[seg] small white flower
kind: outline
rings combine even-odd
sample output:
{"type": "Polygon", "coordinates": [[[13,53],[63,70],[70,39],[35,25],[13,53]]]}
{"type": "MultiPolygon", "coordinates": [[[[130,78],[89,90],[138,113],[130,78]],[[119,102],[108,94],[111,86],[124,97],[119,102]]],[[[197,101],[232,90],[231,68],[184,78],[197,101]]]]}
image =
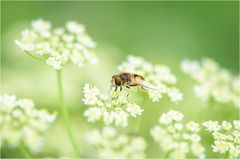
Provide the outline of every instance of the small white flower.
{"type": "Polygon", "coordinates": [[[36,109],[34,104],[32,100],[26,99],[18,99],[13,95],[9,95],[5,94],[5,95],[0,96],[0,110],[1,120],[0,124],[2,132],[1,141],[2,144],[13,148],[17,147],[22,141],[31,152],[35,153],[40,151],[43,146],[44,142],[43,137],[44,134],[50,126],[55,119],[57,114],[49,114],[46,110],[42,110],[36,109]]]}
{"type": "Polygon", "coordinates": [[[200,69],[200,64],[196,61],[191,61],[187,59],[184,59],[181,64],[180,68],[181,68],[183,72],[190,74],[194,74],[194,73],[199,71],[200,69]]]}
{"type": "Polygon", "coordinates": [[[158,143],[162,151],[163,151],[168,154],[172,158],[186,158],[188,153],[192,153],[195,156],[200,158],[205,156],[205,150],[203,146],[200,142],[201,142],[201,138],[198,133],[199,129],[199,124],[192,121],[185,125],[181,123],[181,122],[183,118],[183,114],[177,111],[171,110],[166,113],[164,113],[160,116],[159,123],[159,124],[154,126],[150,131],[150,133],[156,143],[158,143]]]}
{"type": "Polygon", "coordinates": [[[116,136],[117,134],[117,132],[114,128],[110,127],[104,127],[102,131],[103,136],[107,138],[112,138],[116,136]]]}
{"type": "Polygon", "coordinates": [[[77,22],[75,21],[70,21],[66,23],[66,27],[69,32],[80,34],[84,33],[85,29],[85,27],[77,22]]]}
{"type": "Polygon", "coordinates": [[[42,32],[50,30],[51,27],[51,23],[43,20],[41,19],[36,20],[32,21],[32,27],[34,31],[38,32],[42,32]]]}
{"type": "Polygon", "coordinates": [[[16,101],[16,97],[13,95],[2,94],[4,95],[0,96],[0,107],[1,105],[0,109],[1,108],[0,110],[2,111],[8,109],[11,111],[18,103],[16,101]]]}
{"type": "Polygon", "coordinates": [[[104,111],[103,116],[103,120],[106,125],[112,124],[114,120],[115,112],[110,112],[104,111]]]}
{"type": "Polygon", "coordinates": [[[231,143],[223,141],[214,141],[214,145],[212,147],[214,152],[217,152],[224,153],[229,150],[229,149],[231,145],[231,143]]]}
{"type": "Polygon", "coordinates": [[[135,137],[137,138],[133,138],[131,142],[131,146],[133,147],[131,147],[134,152],[140,152],[145,150],[147,146],[145,140],[144,139],[140,137],[135,137]]]}
{"type": "Polygon", "coordinates": [[[125,111],[121,110],[116,112],[115,113],[114,119],[115,121],[115,125],[117,126],[126,127],[128,124],[128,118],[127,120],[128,116],[128,115],[125,111]]]}
{"type": "Polygon", "coordinates": [[[200,158],[206,158],[204,157],[205,155],[204,154],[205,150],[203,146],[199,143],[197,142],[193,142],[191,146],[191,149],[194,155],[196,156],[200,156],[200,158]]]}
{"type": "Polygon", "coordinates": [[[159,101],[162,97],[162,94],[158,91],[149,91],[148,93],[150,100],[151,98],[153,102],[159,101]]]}
{"type": "Polygon", "coordinates": [[[183,114],[178,111],[170,110],[167,114],[169,115],[167,116],[173,120],[177,121],[181,121],[183,118],[184,117],[183,114]]]}
{"type": "Polygon", "coordinates": [[[182,100],[182,93],[180,93],[180,91],[178,89],[174,88],[170,89],[168,89],[167,93],[170,98],[172,102],[176,103],[182,100]]]}
{"type": "Polygon", "coordinates": [[[235,129],[240,130],[240,120],[235,120],[234,119],[233,124],[235,128],[235,129]]]}
{"type": "Polygon", "coordinates": [[[31,52],[35,50],[35,45],[32,43],[23,43],[17,40],[15,40],[15,43],[23,50],[29,52],[31,52]]]}
{"type": "Polygon", "coordinates": [[[165,135],[165,133],[161,135],[159,135],[165,131],[161,131],[161,127],[157,125],[153,127],[153,129],[152,127],[150,131],[151,135],[155,141],[159,142],[161,140],[161,136],[164,135],[165,135]]]}
{"type": "Polygon", "coordinates": [[[183,129],[183,125],[180,123],[175,123],[174,126],[176,130],[182,130],[183,129]]]}
{"type": "Polygon", "coordinates": [[[104,141],[103,137],[102,139],[102,135],[98,130],[94,130],[85,134],[85,140],[87,140],[89,144],[96,146],[94,145],[99,145],[103,143],[104,141]]]}
{"type": "Polygon", "coordinates": [[[227,122],[228,121],[223,121],[222,124],[222,128],[228,131],[232,128],[232,127],[231,123],[227,122]]]}
{"type": "Polygon", "coordinates": [[[108,95],[102,93],[98,88],[89,84],[85,84],[83,90],[83,94],[84,98],[81,100],[83,101],[85,105],[87,105],[92,106],[84,112],[84,116],[88,118],[86,119],[90,122],[95,122],[101,120],[107,125],[114,124],[115,126],[126,127],[128,124],[128,119],[130,116],[134,117],[139,116],[142,114],[143,110],[140,106],[134,103],[130,103],[127,99],[127,94],[125,94],[119,91],[111,91],[109,96],[106,96],[108,95]]]}
{"type": "Polygon", "coordinates": [[[64,64],[70,62],[79,67],[83,66],[85,64],[97,64],[97,59],[93,53],[89,51],[96,46],[96,43],[92,40],[90,36],[86,34],[84,26],[74,21],[67,22],[65,28],[58,27],[53,29],[50,22],[45,21],[41,19],[33,21],[30,29],[23,30],[21,34],[22,36],[20,40],[16,40],[15,43],[23,50],[27,52],[33,56],[39,57],[39,59],[45,61],[49,65],[58,70],[61,69],[64,64]]]}
{"type": "Polygon", "coordinates": [[[62,68],[63,59],[61,57],[57,56],[55,57],[49,57],[46,61],[46,63],[54,68],[54,69],[59,70],[62,68]]]}
{"type": "Polygon", "coordinates": [[[77,40],[82,43],[86,46],[90,48],[92,48],[96,47],[96,43],[93,41],[92,41],[91,37],[85,34],[81,36],[79,36],[78,35],[77,40]]]}
{"type": "Polygon", "coordinates": [[[167,114],[163,113],[160,118],[159,121],[159,123],[166,125],[170,124],[172,121],[171,117],[170,119],[169,116],[167,114]]]}
{"type": "Polygon", "coordinates": [[[201,139],[199,135],[195,134],[190,135],[190,138],[189,139],[193,142],[197,143],[198,141],[199,143],[201,139]]]}
{"type": "Polygon", "coordinates": [[[85,136],[86,143],[92,145],[94,149],[96,152],[96,156],[93,157],[96,158],[106,158],[121,159],[134,158],[138,159],[142,159],[146,156],[144,152],[147,146],[147,145],[144,139],[138,136],[137,137],[133,136],[128,136],[124,134],[120,134],[114,128],[110,127],[104,127],[102,128],[104,129],[100,130],[95,129],[89,132],[87,132],[85,136]]]}
{"type": "Polygon", "coordinates": [[[186,126],[187,129],[192,132],[198,132],[200,130],[199,125],[198,123],[191,121],[187,123],[186,126]]]}
{"type": "Polygon", "coordinates": [[[102,117],[102,110],[100,108],[94,107],[92,107],[88,109],[84,112],[84,116],[88,118],[86,119],[90,122],[94,122],[98,120],[102,117]]]}
{"type": "Polygon", "coordinates": [[[141,109],[138,105],[134,103],[135,104],[128,103],[127,106],[126,110],[132,115],[130,116],[136,117],[137,115],[141,115],[143,111],[143,109],[141,109]]]}
{"type": "Polygon", "coordinates": [[[237,76],[233,76],[229,71],[225,69],[220,67],[214,60],[208,58],[204,58],[199,63],[198,61],[184,60],[181,64],[181,68],[184,73],[188,74],[191,78],[195,80],[196,84],[193,88],[194,92],[197,97],[203,101],[207,101],[212,99],[217,102],[225,104],[229,103],[233,103],[235,106],[240,107],[239,89],[240,87],[239,79],[239,75],[237,76]]]}
{"type": "Polygon", "coordinates": [[[48,43],[39,43],[41,44],[37,44],[36,47],[36,54],[41,56],[45,54],[48,54],[50,51],[50,47],[48,43]]]}
{"type": "Polygon", "coordinates": [[[218,123],[217,121],[207,121],[209,122],[205,122],[201,125],[205,126],[208,131],[212,132],[216,132],[220,130],[221,128],[221,127],[218,123]]]}
{"type": "MultiPolygon", "coordinates": [[[[240,144],[240,132],[238,128],[234,126],[234,127],[233,128],[231,123],[226,121],[222,121],[221,126],[220,125],[216,126],[217,121],[209,121],[203,126],[210,127],[210,128],[206,129],[211,132],[214,140],[212,147],[213,151],[217,153],[217,152],[222,154],[224,153],[228,154],[228,158],[239,158],[240,152],[239,146],[240,144]],[[211,127],[217,127],[221,127],[221,129],[219,128],[218,131],[213,131],[214,128],[211,127]],[[213,126],[214,124],[215,126],[213,126]]],[[[237,121],[233,121],[233,126],[235,122],[236,125],[236,122],[237,121]]]]}

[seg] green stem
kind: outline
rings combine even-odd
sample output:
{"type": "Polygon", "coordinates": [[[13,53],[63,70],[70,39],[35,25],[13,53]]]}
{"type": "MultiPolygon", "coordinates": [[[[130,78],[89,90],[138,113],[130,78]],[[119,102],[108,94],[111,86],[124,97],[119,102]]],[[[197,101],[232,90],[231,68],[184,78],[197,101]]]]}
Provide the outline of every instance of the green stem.
{"type": "Polygon", "coordinates": [[[141,115],[137,117],[137,119],[135,127],[135,133],[140,133],[141,129],[141,124],[142,120],[143,116],[142,118],[143,115],[141,115]]]}
{"type": "MultiPolygon", "coordinates": [[[[137,119],[135,126],[135,130],[134,128],[135,133],[140,133],[141,131],[142,122],[144,114],[144,113],[143,111],[142,115],[138,116],[137,119]]],[[[141,105],[141,106],[143,109],[146,104],[147,104],[148,98],[149,97],[145,96],[141,105]]]]}
{"type": "Polygon", "coordinates": [[[23,142],[20,142],[20,143],[19,147],[22,154],[23,154],[24,158],[31,158],[31,156],[29,152],[28,152],[26,147],[23,142]]]}
{"type": "Polygon", "coordinates": [[[68,136],[74,150],[76,157],[80,158],[80,153],[79,153],[77,145],[73,136],[72,129],[69,123],[69,119],[67,107],[65,106],[64,101],[63,88],[62,84],[61,71],[59,70],[58,69],[57,74],[58,88],[59,98],[61,106],[61,111],[64,121],[65,127],[67,131],[68,136]]]}
{"type": "Polygon", "coordinates": [[[31,53],[26,51],[27,55],[28,55],[33,58],[39,61],[43,61],[43,59],[31,54],[31,53]]]}

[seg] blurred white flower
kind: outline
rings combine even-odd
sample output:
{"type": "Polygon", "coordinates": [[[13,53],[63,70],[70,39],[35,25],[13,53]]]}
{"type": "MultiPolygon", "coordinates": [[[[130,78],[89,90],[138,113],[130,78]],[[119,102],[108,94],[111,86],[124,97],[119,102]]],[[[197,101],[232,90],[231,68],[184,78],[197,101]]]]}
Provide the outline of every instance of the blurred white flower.
{"type": "Polygon", "coordinates": [[[92,107],[88,109],[84,112],[84,116],[88,118],[86,119],[90,122],[94,122],[101,119],[102,115],[102,109],[97,107],[92,107]]]}
{"type": "Polygon", "coordinates": [[[207,131],[211,132],[212,135],[214,140],[212,147],[213,151],[216,152],[224,154],[223,153],[228,155],[228,158],[239,158],[240,156],[240,130],[236,123],[240,123],[240,120],[235,120],[232,125],[230,122],[224,121],[220,124],[219,125],[217,121],[211,121],[205,122],[204,121],[203,126],[205,126],[207,131]]]}
{"type": "Polygon", "coordinates": [[[223,121],[222,123],[222,127],[223,129],[228,131],[232,128],[232,124],[226,121],[223,121]]]}
{"type": "Polygon", "coordinates": [[[164,94],[167,94],[172,102],[176,103],[182,100],[182,94],[177,88],[173,87],[171,86],[175,84],[176,84],[177,80],[175,76],[167,66],[163,65],[154,65],[140,57],[129,55],[126,61],[122,62],[122,63],[118,68],[119,71],[126,72],[135,73],[143,76],[146,82],[147,83],[151,85],[151,87],[153,87],[157,89],[155,90],[149,90],[148,92],[149,98],[151,98],[154,102],[160,100],[164,94]]]}
{"type": "Polygon", "coordinates": [[[182,96],[183,96],[181,92],[177,89],[175,88],[170,88],[172,89],[168,89],[167,93],[170,98],[171,101],[175,103],[177,103],[177,102],[182,100],[182,96]]]}
{"type": "Polygon", "coordinates": [[[83,65],[88,63],[93,64],[97,64],[97,59],[93,53],[90,50],[96,46],[96,43],[86,34],[84,26],[75,21],[71,21],[67,22],[65,28],[53,28],[50,22],[40,19],[32,21],[32,25],[31,28],[23,30],[21,35],[22,35],[21,39],[15,41],[18,46],[24,51],[39,59],[44,61],[55,69],[60,70],[64,64],[70,62],[79,67],[83,66],[83,65]]]}
{"type": "Polygon", "coordinates": [[[143,113],[143,109],[141,109],[141,107],[134,103],[135,104],[128,103],[127,106],[127,110],[126,108],[127,112],[129,112],[131,116],[136,117],[137,115],[141,115],[142,111],[143,113]]]}
{"type": "Polygon", "coordinates": [[[181,123],[183,118],[183,114],[177,111],[171,110],[169,112],[165,113],[162,114],[159,119],[159,124],[155,125],[150,131],[150,133],[156,143],[158,143],[161,149],[168,154],[170,158],[174,158],[179,159],[188,157],[187,156],[187,154],[191,153],[196,157],[200,158],[204,158],[205,156],[205,149],[201,143],[200,144],[201,138],[198,133],[200,129],[198,123],[191,121],[189,122],[185,125],[181,123]]]}
{"type": "Polygon", "coordinates": [[[188,121],[188,124],[186,124],[187,131],[188,130],[192,132],[199,132],[200,128],[198,123],[191,121],[189,123],[188,121]]]}
{"type": "Polygon", "coordinates": [[[95,129],[85,134],[85,138],[86,142],[95,148],[96,153],[97,154],[93,157],[107,159],[105,158],[118,159],[125,159],[132,158],[141,159],[145,158],[145,154],[144,152],[147,146],[145,140],[141,137],[130,135],[132,136],[118,133],[117,130],[111,127],[103,127],[103,129],[101,130],[95,129]]]}
{"type": "Polygon", "coordinates": [[[9,95],[5,94],[0,96],[0,103],[1,123],[0,121],[1,129],[1,143],[3,147],[8,146],[12,148],[16,148],[22,141],[26,145],[31,152],[39,152],[44,144],[43,136],[51,124],[56,118],[56,114],[51,114],[44,110],[39,110],[35,108],[34,104],[31,100],[27,99],[18,99],[13,95],[9,95]]]}
{"type": "Polygon", "coordinates": [[[55,69],[60,70],[62,68],[62,64],[63,60],[61,57],[62,56],[56,56],[54,57],[50,57],[46,59],[46,64],[50,65],[51,66],[55,69]]]}
{"type": "Polygon", "coordinates": [[[208,131],[212,132],[216,132],[220,130],[221,128],[221,127],[218,123],[217,121],[209,121],[205,122],[201,125],[205,126],[208,131]]]}
{"type": "Polygon", "coordinates": [[[68,31],[74,33],[79,34],[83,34],[85,30],[85,27],[77,22],[75,21],[70,21],[66,23],[66,27],[68,31]]]}
{"type": "Polygon", "coordinates": [[[183,114],[177,111],[171,110],[169,112],[165,113],[163,113],[159,119],[159,123],[165,125],[167,125],[174,122],[178,122],[182,120],[183,116],[183,114]]]}
{"type": "Polygon", "coordinates": [[[84,115],[87,119],[90,122],[94,122],[98,121],[103,120],[104,124],[108,125],[113,124],[117,126],[124,127],[128,126],[128,118],[129,116],[136,117],[141,115],[143,111],[140,106],[134,103],[129,102],[127,99],[127,94],[124,94],[124,92],[116,91],[112,90],[109,95],[103,94],[96,86],[92,86],[89,84],[85,84],[83,90],[83,95],[85,97],[81,100],[83,101],[85,105],[92,106],[84,112],[84,115]]]}
{"type": "Polygon", "coordinates": [[[190,77],[196,81],[196,85],[193,87],[195,95],[200,99],[204,101],[207,101],[212,99],[217,102],[225,104],[230,103],[234,104],[235,106],[240,107],[240,76],[235,76],[230,73],[230,71],[220,67],[214,60],[207,58],[203,58],[201,62],[193,60],[192,61],[187,59],[183,60],[181,64],[181,70],[185,73],[189,75],[190,77]]]}
{"type": "Polygon", "coordinates": [[[235,128],[235,129],[240,130],[240,120],[235,120],[234,119],[233,124],[235,128]]]}

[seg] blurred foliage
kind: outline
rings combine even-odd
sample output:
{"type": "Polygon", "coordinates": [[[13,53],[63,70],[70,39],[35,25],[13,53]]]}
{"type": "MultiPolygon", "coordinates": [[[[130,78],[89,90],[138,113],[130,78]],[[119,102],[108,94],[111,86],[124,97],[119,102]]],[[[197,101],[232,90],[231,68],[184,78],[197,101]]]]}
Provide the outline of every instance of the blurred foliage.
{"type": "MultiPolygon", "coordinates": [[[[95,50],[100,62],[98,66],[86,66],[80,69],[70,66],[64,67],[63,74],[66,102],[70,111],[74,133],[77,138],[82,156],[87,157],[92,157],[92,149],[86,146],[82,137],[85,132],[94,127],[102,127],[102,124],[89,124],[83,116],[83,112],[86,108],[81,101],[82,95],[82,87],[84,83],[91,83],[106,91],[109,87],[112,74],[116,73],[116,67],[130,54],[141,56],[155,64],[165,64],[172,68],[178,79],[177,87],[184,93],[184,100],[178,104],[173,104],[167,99],[163,98],[160,102],[154,103],[145,98],[146,94],[139,91],[145,100],[139,102],[144,109],[140,134],[148,141],[147,157],[161,157],[162,153],[159,149],[158,145],[154,143],[149,133],[149,128],[156,124],[161,113],[173,109],[180,110],[185,116],[184,120],[193,120],[201,122],[208,120],[230,120],[239,118],[237,110],[233,105],[223,105],[215,103],[203,103],[194,96],[192,89],[193,81],[179,70],[180,61],[185,58],[198,59],[206,56],[215,59],[221,66],[230,70],[236,75],[239,71],[239,21],[238,17],[239,9],[239,2],[216,2],[199,1],[195,2],[164,2],[73,2],[35,2],[1,1],[1,7],[1,78],[2,93],[15,94],[19,97],[25,97],[33,99],[38,107],[43,107],[52,112],[58,108],[57,88],[55,71],[48,66],[33,60],[25,54],[15,45],[14,40],[18,38],[22,29],[29,25],[30,21],[37,18],[41,18],[51,21],[53,25],[60,26],[69,20],[76,20],[86,25],[87,31],[99,45],[95,50]]],[[[73,153],[60,117],[47,134],[45,150],[34,157],[57,157],[72,156],[73,153]]],[[[218,157],[210,149],[212,140],[209,134],[203,132],[204,144],[208,149],[207,157],[218,157]]],[[[21,153],[17,150],[11,150],[4,148],[2,152],[3,157],[21,157],[21,153]]],[[[123,132],[129,132],[134,130],[134,125],[137,119],[133,119],[126,129],[118,129],[123,132]]]]}

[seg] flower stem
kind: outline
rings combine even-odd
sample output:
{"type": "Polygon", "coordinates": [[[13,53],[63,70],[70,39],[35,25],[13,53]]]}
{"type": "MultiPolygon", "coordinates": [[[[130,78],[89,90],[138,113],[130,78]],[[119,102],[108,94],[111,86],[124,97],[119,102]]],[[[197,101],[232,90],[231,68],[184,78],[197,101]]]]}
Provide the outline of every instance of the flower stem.
{"type": "Polygon", "coordinates": [[[137,117],[136,121],[137,119],[136,123],[135,128],[135,133],[140,133],[141,129],[142,116],[138,116],[140,117],[137,117]]]}
{"type": "Polygon", "coordinates": [[[24,158],[31,158],[31,156],[29,152],[28,152],[26,147],[23,142],[20,142],[20,143],[19,147],[22,154],[23,154],[24,158]]]}
{"type": "MultiPolygon", "coordinates": [[[[143,114],[139,116],[138,116],[136,120],[137,120],[134,128],[135,133],[139,133],[138,134],[141,132],[142,128],[141,126],[142,126],[143,117],[144,115],[144,111],[143,114]]],[[[147,100],[148,100],[146,96],[142,98],[144,99],[143,100],[141,105],[142,107],[146,106],[147,102],[147,100]]]]}
{"type": "Polygon", "coordinates": [[[64,99],[63,90],[61,74],[61,70],[58,70],[57,73],[58,89],[59,97],[61,108],[62,118],[63,116],[65,127],[67,131],[68,136],[74,150],[76,157],[80,158],[80,153],[79,153],[77,145],[73,136],[72,129],[69,123],[68,111],[67,108],[64,103],[64,99]]]}
{"type": "Polygon", "coordinates": [[[43,61],[43,59],[31,54],[30,52],[26,52],[27,54],[28,55],[34,59],[39,61],[43,61]]]}

